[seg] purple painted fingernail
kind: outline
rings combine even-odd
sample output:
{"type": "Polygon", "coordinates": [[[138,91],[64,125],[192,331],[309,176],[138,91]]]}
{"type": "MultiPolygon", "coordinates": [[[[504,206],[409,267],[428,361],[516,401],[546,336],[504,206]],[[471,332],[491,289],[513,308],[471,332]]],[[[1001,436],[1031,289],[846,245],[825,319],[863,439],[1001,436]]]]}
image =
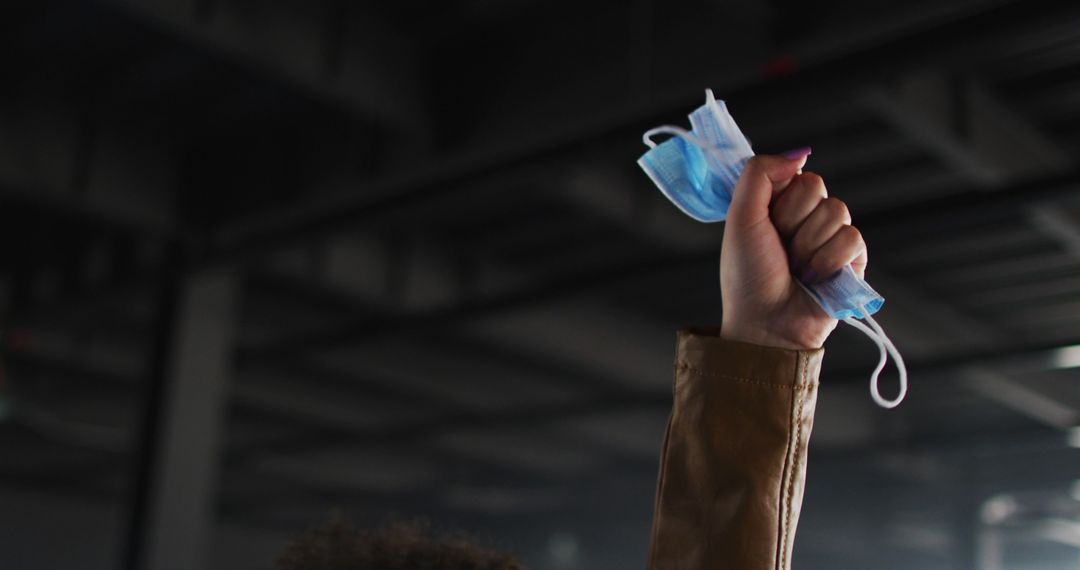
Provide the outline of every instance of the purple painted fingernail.
{"type": "Polygon", "coordinates": [[[801,281],[805,284],[812,284],[816,283],[817,277],[817,272],[811,269],[807,269],[806,271],[802,273],[801,281]]]}
{"type": "Polygon", "coordinates": [[[783,157],[789,160],[795,160],[809,156],[812,152],[811,147],[807,146],[782,153],[783,157]]]}

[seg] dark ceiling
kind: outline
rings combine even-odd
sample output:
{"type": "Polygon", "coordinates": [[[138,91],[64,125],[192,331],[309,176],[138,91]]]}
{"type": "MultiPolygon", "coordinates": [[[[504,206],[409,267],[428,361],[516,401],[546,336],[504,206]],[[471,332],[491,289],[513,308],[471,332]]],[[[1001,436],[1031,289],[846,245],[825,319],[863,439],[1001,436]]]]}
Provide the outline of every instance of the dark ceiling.
{"type": "Polygon", "coordinates": [[[799,568],[1042,570],[1075,568],[1080,544],[1080,504],[1069,495],[1080,474],[1079,387],[1080,303],[1080,4],[1036,1],[840,2],[498,2],[475,0],[436,3],[258,2],[243,0],[51,1],[13,3],[0,21],[0,265],[5,351],[3,389],[9,410],[1,425],[0,508],[0,566],[18,568],[117,568],[127,543],[147,398],[162,367],[176,284],[225,272],[240,291],[228,319],[227,417],[221,446],[212,560],[215,568],[267,568],[286,537],[340,508],[365,525],[395,513],[468,528],[518,551],[533,569],[642,567],[659,449],[670,399],[671,357],[678,325],[720,322],[717,265],[721,228],[684,219],[635,167],[642,131],[661,123],[682,123],[710,86],[725,100],[760,153],[813,145],[809,168],[823,174],[831,193],[847,201],[871,248],[870,282],[888,299],[880,319],[908,359],[912,382],[909,400],[892,412],[874,408],[864,385],[877,352],[862,336],[842,329],[829,341],[797,553],[799,568]]]}

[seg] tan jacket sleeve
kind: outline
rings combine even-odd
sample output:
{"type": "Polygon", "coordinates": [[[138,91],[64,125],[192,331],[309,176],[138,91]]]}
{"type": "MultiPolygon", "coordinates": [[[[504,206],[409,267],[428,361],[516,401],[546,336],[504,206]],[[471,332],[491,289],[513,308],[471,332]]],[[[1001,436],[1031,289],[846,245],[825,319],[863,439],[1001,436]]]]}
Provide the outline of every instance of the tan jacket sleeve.
{"type": "Polygon", "coordinates": [[[785,350],[723,340],[716,329],[699,328],[679,330],[675,365],[674,402],[662,452],[648,570],[788,570],[804,487],[807,447],[813,420],[822,352],[785,350]]]}

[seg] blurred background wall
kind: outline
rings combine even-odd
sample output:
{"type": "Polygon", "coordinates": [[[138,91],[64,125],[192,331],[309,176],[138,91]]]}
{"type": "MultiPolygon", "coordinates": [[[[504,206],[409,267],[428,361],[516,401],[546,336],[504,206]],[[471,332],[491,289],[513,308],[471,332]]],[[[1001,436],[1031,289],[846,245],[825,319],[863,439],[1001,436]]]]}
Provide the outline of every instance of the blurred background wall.
{"type": "Polygon", "coordinates": [[[535,570],[642,568],[659,451],[669,404],[674,332],[681,324],[720,322],[717,261],[722,227],[692,223],[665,201],[635,165],[645,128],[684,121],[709,86],[724,98],[760,153],[813,145],[809,164],[850,207],[872,251],[869,279],[889,300],[880,318],[910,362],[913,389],[900,409],[882,412],[868,398],[865,382],[877,352],[862,336],[841,329],[829,340],[796,561],[798,568],[1058,570],[1080,566],[1080,347],[1080,172],[1080,4],[1064,2],[971,0],[827,2],[693,0],[609,2],[455,0],[435,2],[188,0],[8,1],[0,25],[0,308],[3,346],[0,422],[0,568],[268,568],[287,538],[340,510],[361,525],[421,514],[446,527],[466,529],[516,552],[535,570]]]}

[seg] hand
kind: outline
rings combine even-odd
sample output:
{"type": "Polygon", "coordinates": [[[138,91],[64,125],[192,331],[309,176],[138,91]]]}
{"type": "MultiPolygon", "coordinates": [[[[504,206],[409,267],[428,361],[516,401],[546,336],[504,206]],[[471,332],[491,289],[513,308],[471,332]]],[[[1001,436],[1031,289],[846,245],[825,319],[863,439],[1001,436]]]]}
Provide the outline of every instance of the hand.
{"type": "Polygon", "coordinates": [[[728,339],[789,349],[811,349],[820,347],[837,324],[794,280],[793,272],[801,276],[805,283],[814,283],[830,277],[850,263],[858,276],[863,277],[867,263],[867,249],[860,232],[852,226],[847,206],[840,200],[828,197],[821,176],[802,170],[808,149],[798,158],[763,155],[754,156],[746,166],[736,186],[724,229],[720,274],[723,315],[721,336],[728,339]]]}

